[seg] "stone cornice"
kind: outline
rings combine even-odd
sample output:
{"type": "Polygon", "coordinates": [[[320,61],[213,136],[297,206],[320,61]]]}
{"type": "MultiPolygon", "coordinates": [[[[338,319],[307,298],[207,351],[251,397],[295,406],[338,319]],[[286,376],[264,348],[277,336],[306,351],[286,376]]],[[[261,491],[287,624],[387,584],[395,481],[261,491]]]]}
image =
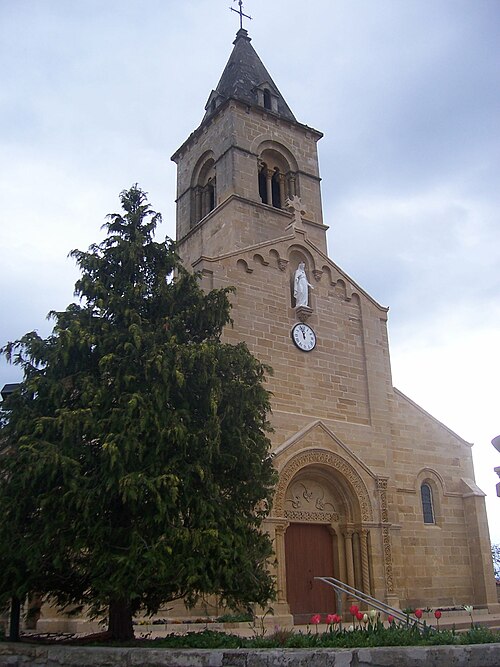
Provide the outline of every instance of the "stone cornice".
{"type": "Polygon", "coordinates": [[[280,115],[256,105],[252,105],[244,103],[234,98],[227,98],[216,110],[216,111],[200,124],[174,153],[171,157],[172,161],[177,162],[181,155],[188,147],[191,143],[201,135],[204,130],[210,126],[231,103],[236,105],[243,109],[249,109],[260,114],[263,114],[277,120],[282,124],[301,129],[305,133],[309,133],[316,137],[316,141],[322,138],[323,134],[319,131],[311,127],[301,123],[287,119],[280,115]]]}

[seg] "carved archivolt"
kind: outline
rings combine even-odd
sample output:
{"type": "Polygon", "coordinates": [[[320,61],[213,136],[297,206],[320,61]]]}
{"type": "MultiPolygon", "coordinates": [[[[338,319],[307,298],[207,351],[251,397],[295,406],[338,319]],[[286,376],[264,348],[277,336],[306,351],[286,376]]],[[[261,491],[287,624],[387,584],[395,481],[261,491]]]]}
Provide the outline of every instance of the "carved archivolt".
{"type": "Polygon", "coordinates": [[[285,512],[298,511],[285,501],[291,497],[287,492],[290,483],[294,476],[302,469],[311,465],[318,465],[332,469],[343,476],[351,488],[359,505],[362,522],[369,522],[373,520],[373,512],[367,489],[361,477],[350,463],[335,453],[315,449],[306,451],[296,455],[285,466],[281,473],[276,492],[274,507],[274,511],[277,516],[288,516],[285,512]]]}
{"type": "Polygon", "coordinates": [[[284,515],[285,518],[292,521],[301,521],[320,522],[335,523],[339,522],[339,517],[338,513],[324,512],[295,511],[290,510],[285,510],[284,515]]]}

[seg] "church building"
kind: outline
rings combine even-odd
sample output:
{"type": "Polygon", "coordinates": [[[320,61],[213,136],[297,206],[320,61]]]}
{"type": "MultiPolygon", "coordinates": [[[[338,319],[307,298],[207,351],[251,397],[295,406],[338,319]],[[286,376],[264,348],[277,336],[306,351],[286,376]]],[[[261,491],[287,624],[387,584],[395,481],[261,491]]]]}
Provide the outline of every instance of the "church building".
{"type": "Polygon", "coordinates": [[[397,608],[472,605],[498,611],[483,493],[475,483],[470,444],[443,425],[392,385],[387,329],[387,310],[328,257],[325,223],[323,219],[317,145],[322,133],[298,121],[251,44],[247,31],[241,27],[217,87],[209,95],[202,122],[172,156],[177,166],[177,250],[187,268],[201,272],[203,288],[237,287],[232,297],[234,326],[224,330],[226,342],[245,340],[254,356],[274,369],[266,384],[272,395],[272,446],[279,477],[272,509],[265,525],[275,544],[278,599],[273,605],[275,615],[306,623],[312,613],[335,611],[333,589],[313,577],[330,575],[397,608]]]}

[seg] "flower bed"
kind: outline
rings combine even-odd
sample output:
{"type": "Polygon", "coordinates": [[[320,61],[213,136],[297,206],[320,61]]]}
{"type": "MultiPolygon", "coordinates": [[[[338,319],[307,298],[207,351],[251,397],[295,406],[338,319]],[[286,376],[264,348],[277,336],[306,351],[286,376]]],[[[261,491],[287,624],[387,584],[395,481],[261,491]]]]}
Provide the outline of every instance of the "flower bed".
{"type": "Polygon", "coordinates": [[[175,633],[149,640],[147,636],[142,640],[158,647],[182,648],[342,648],[388,646],[409,646],[462,645],[500,642],[500,633],[474,624],[473,608],[468,606],[464,607],[470,618],[470,629],[459,633],[452,629],[440,629],[439,624],[444,612],[438,608],[432,613],[435,625],[428,625],[426,620],[422,620],[424,613],[422,609],[415,609],[411,617],[408,612],[405,621],[397,621],[393,616],[388,615],[385,624],[381,618],[381,614],[375,610],[363,612],[355,605],[351,605],[346,623],[339,614],[313,614],[306,631],[276,627],[270,633],[263,624],[253,626],[253,637],[244,637],[219,631],[219,628],[181,634],[175,633]],[[322,624],[326,625],[326,631],[320,631],[318,627],[322,624]]]}
{"type": "Polygon", "coordinates": [[[201,632],[189,632],[183,635],[171,634],[164,637],[148,640],[137,640],[133,645],[151,646],[157,648],[285,648],[351,648],[385,646],[426,646],[483,644],[500,642],[500,633],[486,628],[473,628],[460,634],[452,630],[439,630],[428,627],[422,630],[416,626],[403,627],[393,624],[388,628],[383,626],[372,628],[345,628],[323,632],[314,632],[310,630],[304,632],[276,627],[270,634],[248,638],[211,630],[205,630],[201,632]]]}

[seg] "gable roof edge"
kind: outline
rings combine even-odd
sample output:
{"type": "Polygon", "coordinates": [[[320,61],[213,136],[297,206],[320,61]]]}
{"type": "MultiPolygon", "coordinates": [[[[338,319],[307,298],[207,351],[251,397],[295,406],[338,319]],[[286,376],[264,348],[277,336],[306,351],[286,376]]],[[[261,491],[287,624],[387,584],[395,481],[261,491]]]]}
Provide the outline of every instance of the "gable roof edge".
{"type": "Polygon", "coordinates": [[[395,387],[393,387],[393,391],[403,399],[415,408],[420,412],[432,420],[432,421],[445,430],[451,435],[458,440],[469,447],[473,447],[474,443],[467,441],[427,411],[414,401],[401,391],[395,387]]]}

